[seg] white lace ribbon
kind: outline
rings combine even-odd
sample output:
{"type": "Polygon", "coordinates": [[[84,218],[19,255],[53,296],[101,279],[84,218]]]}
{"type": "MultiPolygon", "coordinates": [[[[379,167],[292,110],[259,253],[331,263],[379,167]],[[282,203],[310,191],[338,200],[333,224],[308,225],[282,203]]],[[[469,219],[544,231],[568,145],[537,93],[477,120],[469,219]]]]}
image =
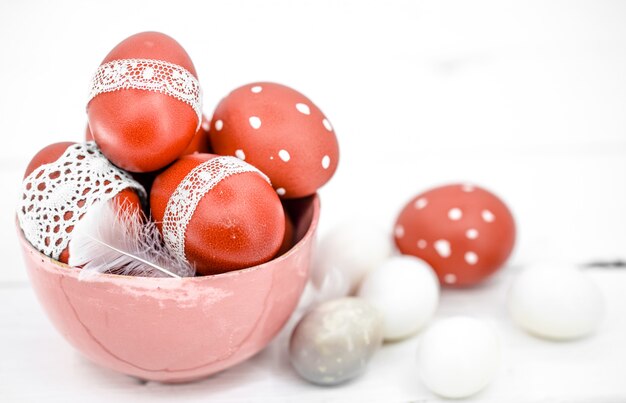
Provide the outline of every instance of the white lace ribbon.
{"type": "Polygon", "coordinates": [[[71,145],[59,159],[36,169],[24,179],[22,186],[22,194],[17,213],[19,223],[25,237],[33,246],[46,255],[57,259],[69,243],[73,227],[93,204],[111,199],[124,189],[129,188],[137,190],[141,197],[145,199],[146,193],[143,187],[124,171],[116,167],[107,160],[94,142],[90,141],[86,143],[71,145]]]}
{"type": "Polygon", "coordinates": [[[228,156],[222,156],[213,158],[197,166],[189,172],[177,187],[169,199],[165,211],[162,226],[163,234],[166,245],[181,259],[187,262],[185,254],[185,235],[187,227],[201,199],[220,182],[230,176],[247,172],[253,172],[258,174],[271,185],[269,178],[255,167],[237,158],[228,156]]]}
{"type": "Polygon", "coordinates": [[[198,117],[198,125],[196,131],[200,126],[202,119],[202,92],[199,82],[191,73],[181,66],[161,60],[145,59],[119,59],[100,65],[92,80],[89,95],[88,103],[99,94],[124,89],[136,89],[159,92],[177,99],[191,106],[198,117]]]}

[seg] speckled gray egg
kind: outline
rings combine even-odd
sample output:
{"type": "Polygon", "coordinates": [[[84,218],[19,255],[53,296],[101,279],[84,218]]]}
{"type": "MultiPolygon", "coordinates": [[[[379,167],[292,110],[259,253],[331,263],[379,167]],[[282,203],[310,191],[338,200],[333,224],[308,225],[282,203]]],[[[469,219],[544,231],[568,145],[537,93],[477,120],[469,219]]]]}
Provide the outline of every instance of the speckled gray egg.
{"type": "Polygon", "coordinates": [[[304,316],[292,333],[289,349],[291,363],[298,373],[307,380],[313,383],[323,385],[335,385],[349,380],[363,373],[369,361],[382,343],[383,337],[383,322],[381,314],[367,301],[357,298],[341,298],[323,303],[304,316]]]}

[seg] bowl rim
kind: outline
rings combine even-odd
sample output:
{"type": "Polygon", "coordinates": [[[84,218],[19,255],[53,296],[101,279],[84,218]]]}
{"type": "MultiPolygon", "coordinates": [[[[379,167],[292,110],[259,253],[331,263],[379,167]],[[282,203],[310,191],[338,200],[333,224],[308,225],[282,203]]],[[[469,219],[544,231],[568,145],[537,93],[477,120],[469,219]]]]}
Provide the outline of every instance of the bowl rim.
{"type": "MultiPolygon", "coordinates": [[[[286,259],[297,252],[315,233],[319,221],[321,204],[319,194],[315,193],[311,198],[311,204],[313,211],[311,217],[311,221],[305,233],[300,240],[285,253],[266,262],[257,265],[222,273],[199,276],[175,278],[171,277],[147,277],[104,273],[100,273],[80,281],[86,282],[100,282],[108,280],[115,281],[150,281],[174,283],[204,281],[208,279],[223,278],[238,276],[254,271],[261,270],[266,266],[271,265],[286,259]]],[[[30,252],[38,254],[42,261],[46,260],[62,269],[62,274],[73,275],[78,276],[80,269],[69,265],[54,259],[42,253],[33,246],[25,237],[16,215],[16,229],[23,248],[27,248],[30,252]]]]}

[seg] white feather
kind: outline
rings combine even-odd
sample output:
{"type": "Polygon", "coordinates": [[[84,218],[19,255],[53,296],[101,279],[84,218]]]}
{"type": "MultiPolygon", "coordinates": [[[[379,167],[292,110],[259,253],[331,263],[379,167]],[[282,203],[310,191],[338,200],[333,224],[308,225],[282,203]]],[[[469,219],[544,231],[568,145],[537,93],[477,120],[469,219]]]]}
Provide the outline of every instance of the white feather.
{"type": "Polygon", "coordinates": [[[176,256],[165,246],[161,235],[155,223],[132,209],[120,207],[112,201],[93,205],[73,228],[69,245],[69,266],[82,267],[79,279],[83,280],[98,273],[105,273],[149,277],[189,277],[195,275],[195,268],[176,256]]]}

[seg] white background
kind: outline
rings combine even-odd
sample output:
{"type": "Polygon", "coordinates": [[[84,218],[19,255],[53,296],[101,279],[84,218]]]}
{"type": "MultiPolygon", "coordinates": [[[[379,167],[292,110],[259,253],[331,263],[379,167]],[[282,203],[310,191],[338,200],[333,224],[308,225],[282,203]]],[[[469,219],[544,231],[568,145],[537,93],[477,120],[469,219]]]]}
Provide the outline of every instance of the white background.
{"type": "Polygon", "coordinates": [[[95,367],[73,351],[49,325],[30,290],[15,240],[14,210],[23,171],[33,154],[51,142],[82,139],[86,122],[85,106],[88,82],[104,56],[125,37],[146,30],[159,30],[177,39],[191,55],[203,86],[205,111],[209,116],[217,102],[234,88],[252,81],[276,81],[298,89],[318,104],[333,123],[342,152],[336,176],[321,192],[323,206],[321,234],[348,216],[377,223],[388,230],[402,205],[413,195],[435,185],[451,182],[473,182],[491,189],[509,204],[518,221],[519,239],[509,267],[485,288],[444,294],[440,313],[472,313],[498,323],[510,347],[500,379],[475,399],[534,399],[603,396],[626,402],[626,346],[626,296],[626,273],[593,272],[609,303],[605,329],[592,339],[561,345],[537,341],[512,328],[501,306],[509,278],[519,266],[549,258],[582,263],[592,260],[626,259],[626,2],[612,1],[503,2],[499,1],[214,1],[60,2],[0,0],[0,28],[0,254],[6,260],[0,272],[0,394],[27,400],[84,398],[87,389],[104,399],[173,396],[192,399],[272,400],[339,400],[405,401],[432,398],[417,380],[412,356],[418,338],[383,348],[366,376],[344,387],[323,390],[300,382],[285,364],[280,340],[254,360],[207,381],[181,387],[141,386],[128,378],[95,367]]]}

